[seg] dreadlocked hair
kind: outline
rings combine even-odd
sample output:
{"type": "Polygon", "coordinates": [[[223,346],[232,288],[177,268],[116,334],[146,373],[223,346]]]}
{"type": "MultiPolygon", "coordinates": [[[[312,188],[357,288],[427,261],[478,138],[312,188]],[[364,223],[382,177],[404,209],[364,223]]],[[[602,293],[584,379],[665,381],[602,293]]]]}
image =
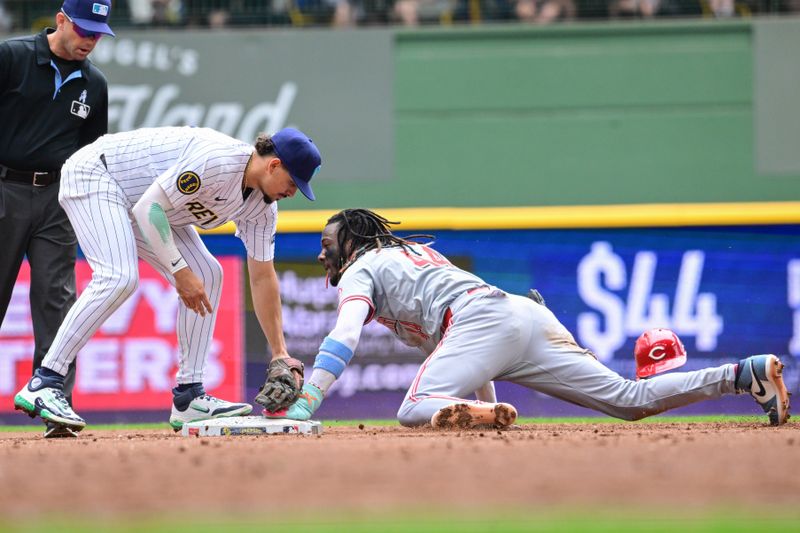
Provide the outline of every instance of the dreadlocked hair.
{"type": "Polygon", "coordinates": [[[339,269],[344,269],[346,264],[352,263],[367,251],[389,247],[401,247],[410,253],[419,254],[409,246],[415,244],[428,244],[433,241],[434,236],[426,234],[417,234],[404,237],[398,237],[391,232],[390,225],[396,225],[400,222],[390,221],[370,210],[357,208],[343,210],[328,219],[327,224],[340,223],[337,239],[339,250],[343,252],[347,250],[346,246],[349,241],[351,245],[349,257],[343,253],[340,259],[339,269]]]}

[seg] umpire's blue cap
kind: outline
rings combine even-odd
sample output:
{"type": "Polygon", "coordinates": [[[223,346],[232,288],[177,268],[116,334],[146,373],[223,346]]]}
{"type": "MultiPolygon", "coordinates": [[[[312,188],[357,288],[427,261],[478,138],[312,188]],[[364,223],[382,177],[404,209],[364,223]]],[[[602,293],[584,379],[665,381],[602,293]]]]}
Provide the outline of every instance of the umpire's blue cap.
{"type": "Polygon", "coordinates": [[[292,128],[284,128],[276,133],[271,137],[277,155],[283,165],[287,170],[299,190],[310,200],[316,200],[309,183],[321,166],[321,154],[311,139],[299,130],[292,128]]]}
{"type": "Polygon", "coordinates": [[[64,0],[61,9],[79,28],[88,32],[101,33],[113,36],[115,35],[108,24],[108,20],[111,10],[111,0],[64,0]]]}

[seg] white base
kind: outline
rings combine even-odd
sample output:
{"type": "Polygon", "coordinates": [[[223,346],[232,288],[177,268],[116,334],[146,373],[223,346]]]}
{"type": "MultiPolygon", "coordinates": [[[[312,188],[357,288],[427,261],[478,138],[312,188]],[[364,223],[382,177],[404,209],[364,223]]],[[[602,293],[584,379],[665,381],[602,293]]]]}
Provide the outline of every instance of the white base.
{"type": "Polygon", "coordinates": [[[233,436],[279,434],[305,434],[320,435],[323,431],[322,424],[317,421],[299,421],[287,419],[270,419],[260,416],[240,416],[236,417],[221,418],[188,423],[184,424],[181,430],[181,436],[233,436]]]}

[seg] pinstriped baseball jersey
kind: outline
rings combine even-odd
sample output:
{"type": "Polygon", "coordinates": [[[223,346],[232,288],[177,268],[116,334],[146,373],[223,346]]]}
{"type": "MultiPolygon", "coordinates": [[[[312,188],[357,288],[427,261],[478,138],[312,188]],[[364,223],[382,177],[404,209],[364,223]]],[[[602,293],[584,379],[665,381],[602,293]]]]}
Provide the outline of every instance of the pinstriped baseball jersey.
{"type": "Polygon", "coordinates": [[[72,155],[63,166],[59,199],[74,228],[82,250],[93,271],[92,280],[67,314],[43,362],[47,368],[62,372],[101,325],[136,288],[138,277],[137,258],[145,259],[174,284],[174,277],[163,266],[137,226],[130,210],[155,181],[163,188],[173,207],[165,211],[176,247],[189,268],[201,281],[212,308],[211,314],[200,315],[180,304],[176,327],[181,346],[177,383],[202,383],[205,363],[213,340],[213,329],[220,301],[223,272],[219,263],[207,249],[194,226],[214,227],[230,220],[237,222],[239,236],[254,259],[264,261],[273,259],[275,226],[277,211],[275,203],[266,204],[260,191],[244,196],[242,189],[244,174],[254,147],[209,129],[183,127],[147,129],[104,136],[72,155]]]}
{"type": "Polygon", "coordinates": [[[449,305],[460,295],[473,288],[487,285],[480,278],[453,265],[443,256],[427,245],[412,245],[412,252],[400,247],[385,248],[367,252],[345,271],[338,285],[340,306],[349,300],[358,299],[366,301],[372,309],[367,321],[376,320],[393,331],[404,344],[418,347],[427,353],[431,353],[441,339],[443,319],[449,305]]]}
{"type": "MultiPolygon", "coordinates": [[[[229,221],[236,222],[238,236],[244,243],[250,257],[260,261],[272,260],[274,256],[274,236],[276,231],[277,213],[277,202],[265,203],[263,195],[257,191],[243,199],[242,180],[248,162],[254,150],[253,146],[207,128],[175,127],[154,129],[150,128],[102,136],[90,149],[103,154],[109,174],[120,186],[133,206],[153,181],[157,181],[165,191],[173,206],[166,214],[171,227],[194,225],[205,229],[217,227],[229,221]]],[[[79,152],[72,157],[85,157],[85,153],[79,152]]]]}

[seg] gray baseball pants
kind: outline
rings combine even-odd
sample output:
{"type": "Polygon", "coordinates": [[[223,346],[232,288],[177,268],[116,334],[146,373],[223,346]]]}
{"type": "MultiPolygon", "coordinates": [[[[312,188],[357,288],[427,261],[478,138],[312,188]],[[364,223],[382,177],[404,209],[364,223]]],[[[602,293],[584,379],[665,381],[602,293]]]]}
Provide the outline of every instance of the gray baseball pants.
{"type": "Polygon", "coordinates": [[[625,420],[637,420],[671,409],[734,392],[734,365],[730,364],[691,372],[666,374],[639,381],[626,379],[607,368],[576,343],[573,337],[549,309],[524,297],[501,293],[458,297],[451,307],[452,321],[441,342],[422,365],[398,412],[398,419],[402,425],[413,426],[427,423],[439,409],[456,402],[462,402],[490,380],[509,381],[569,402],[625,420]]]}

